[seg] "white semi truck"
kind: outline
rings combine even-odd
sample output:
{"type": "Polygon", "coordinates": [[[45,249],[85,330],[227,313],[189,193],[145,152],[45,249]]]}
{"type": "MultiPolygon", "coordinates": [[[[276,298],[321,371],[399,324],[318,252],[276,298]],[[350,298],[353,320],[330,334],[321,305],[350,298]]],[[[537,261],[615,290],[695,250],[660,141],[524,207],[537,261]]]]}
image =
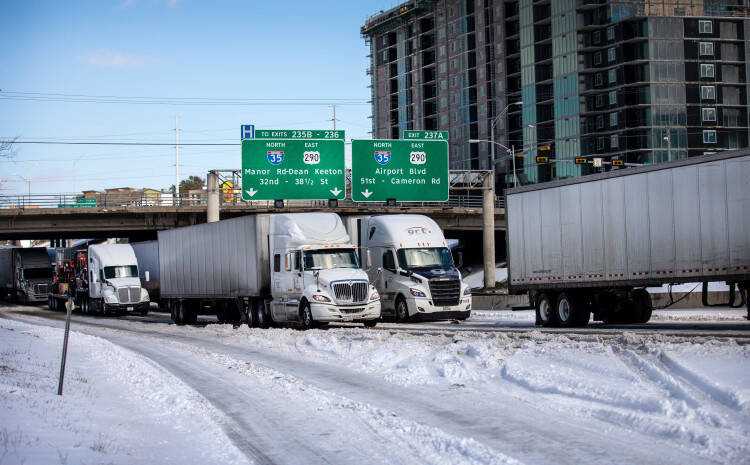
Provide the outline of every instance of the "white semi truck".
{"type": "Polygon", "coordinates": [[[138,270],[138,263],[132,247],[128,244],[90,244],[86,250],[61,250],[56,269],[57,278],[49,297],[49,306],[51,310],[63,310],[65,300],[71,297],[83,313],[102,313],[106,314],[137,313],[144,315],[149,311],[150,301],[148,292],[141,285],[138,270]]]}
{"type": "Polygon", "coordinates": [[[441,229],[435,221],[425,215],[401,215],[355,216],[347,218],[348,231],[360,250],[361,262],[380,295],[383,314],[395,317],[396,321],[453,319],[466,320],[471,314],[471,289],[463,281],[459,270],[455,267],[450,249],[441,229]]]}
{"type": "Polygon", "coordinates": [[[349,237],[339,216],[333,213],[303,213],[299,214],[260,214],[158,232],[161,302],[169,308],[174,322],[178,324],[195,324],[198,313],[216,314],[220,321],[244,321],[253,326],[266,327],[272,324],[294,324],[306,328],[333,322],[359,322],[369,327],[375,326],[380,316],[380,297],[375,288],[369,284],[367,275],[359,266],[356,249],[349,237]]]}

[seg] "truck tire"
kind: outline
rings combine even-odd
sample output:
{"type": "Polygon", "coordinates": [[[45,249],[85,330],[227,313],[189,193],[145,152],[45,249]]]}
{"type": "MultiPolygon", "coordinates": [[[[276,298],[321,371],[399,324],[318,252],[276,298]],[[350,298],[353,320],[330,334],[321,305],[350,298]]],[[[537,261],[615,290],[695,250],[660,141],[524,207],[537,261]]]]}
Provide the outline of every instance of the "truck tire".
{"type": "Polygon", "coordinates": [[[53,300],[54,300],[52,296],[48,296],[48,308],[51,312],[53,309],[53,300]]]}
{"type": "Polygon", "coordinates": [[[539,325],[547,327],[552,326],[556,326],[557,323],[556,318],[556,313],[554,310],[554,301],[548,293],[541,293],[537,295],[536,306],[536,319],[539,325]]]}
{"type": "Polygon", "coordinates": [[[85,315],[88,315],[90,311],[90,303],[88,298],[84,296],[84,297],[81,298],[81,313],[85,315]]]}
{"type": "Polygon", "coordinates": [[[254,313],[254,322],[257,327],[265,329],[269,327],[269,319],[265,309],[265,303],[261,300],[257,300],[252,303],[254,313]]]}
{"type": "Polygon", "coordinates": [[[636,289],[631,292],[631,298],[633,302],[633,310],[634,322],[644,324],[648,322],[652,316],[653,306],[650,294],[644,289],[636,289]]]}
{"type": "Polygon", "coordinates": [[[368,320],[363,322],[364,327],[367,328],[374,328],[377,324],[378,320],[376,319],[372,319],[374,320],[368,320]]]}
{"type": "Polygon", "coordinates": [[[559,326],[566,327],[576,326],[578,309],[579,309],[579,302],[567,293],[564,292],[559,294],[555,307],[555,316],[559,326]]]}
{"type": "Polygon", "coordinates": [[[398,296],[396,300],[395,313],[396,321],[400,323],[405,323],[409,321],[409,315],[408,306],[405,300],[402,296],[398,296]]]}
{"type": "Polygon", "coordinates": [[[180,326],[184,325],[184,322],[180,318],[180,313],[178,310],[179,305],[179,301],[173,300],[168,300],[168,304],[172,321],[177,325],[180,326]]]}
{"type": "Polygon", "coordinates": [[[312,316],[310,304],[304,300],[300,308],[300,325],[303,330],[313,329],[315,323],[312,316]]]}

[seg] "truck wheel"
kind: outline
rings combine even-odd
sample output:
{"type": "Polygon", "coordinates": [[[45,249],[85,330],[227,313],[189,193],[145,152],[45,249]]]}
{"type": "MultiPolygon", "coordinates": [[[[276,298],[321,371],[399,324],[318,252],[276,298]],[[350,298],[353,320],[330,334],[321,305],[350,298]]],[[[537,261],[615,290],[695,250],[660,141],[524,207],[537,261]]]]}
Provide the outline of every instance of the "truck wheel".
{"type": "Polygon", "coordinates": [[[48,308],[51,312],[53,309],[53,297],[49,296],[48,297],[48,308]]]}
{"type": "Polygon", "coordinates": [[[253,303],[254,313],[254,321],[257,327],[265,329],[269,327],[269,323],[264,304],[261,300],[253,303]]]}
{"type": "Polygon", "coordinates": [[[396,301],[396,321],[400,323],[404,323],[409,321],[409,315],[408,306],[405,300],[402,296],[399,296],[396,301]]]}
{"type": "Polygon", "coordinates": [[[555,318],[556,312],[554,311],[553,302],[549,295],[545,293],[541,293],[537,296],[536,311],[536,320],[543,326],[553,326],[557,323],[555,318]]]}
{"type": "Polygon", "coordinates": [[[176,325],[181,326],[185,324],[181,319],[181,314],[179,310],[180,302],[175,300],[170,300],[169,303],[170,312],[172,320],[176,325]]]}
{"type": "Polygon", "coordinates": [[[307,330],[313,328],[314,322],[311,311],[310,304],[305,301],[300,309],[300,321],[302,329],[307,330]]]}
{"type": "Polygon", "coordinates": [[[188,310],[187,307],[187,303],[183,301],[176,301],[175,304],[175,316],[176,314],[175,323],[180,326],[188,324],[187,314],[188,310]]]}
{"type": "Polygon", "coordinates": [[[631,297],[633,304],[634,322],[643,324],[648,322],[652,315],[653,307],[650,294],[644,289],[636,289],[631,292],[631,297]]]}
{"type": "Polygon", "coordinates": [[[87,297],[83,297],[82,299],[81,297],[81,311],[84,315],[88,315],[90,311],[90,307],[89,309],[90,304],[89,300],[87,297]]]}
{"type": "Polygon", "coordinates": [[[560,326],[567,327],[574,326],[576,321],[576,315],[578,312],[579,304],[566,293],[561,293],[557,299],[556,312],[556,318],[560,326]]]}
{"type": "Polygon", "coordinates": [[[378,320],[376,319],[372,319],[374,320],[368,320],[363,322],[365,328],[374,328],[377,324],[378,320]]]}

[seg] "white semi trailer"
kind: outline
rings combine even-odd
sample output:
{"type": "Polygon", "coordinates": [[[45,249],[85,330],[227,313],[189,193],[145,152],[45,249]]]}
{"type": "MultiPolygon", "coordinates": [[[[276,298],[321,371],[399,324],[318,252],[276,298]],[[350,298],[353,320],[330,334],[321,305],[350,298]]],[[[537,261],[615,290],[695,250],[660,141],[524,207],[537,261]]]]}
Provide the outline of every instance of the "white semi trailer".
{"type": "Polygon", "coordinates": [[[584,326],[593,315],[595,320],[614,323],[645,323],[651,318],[652,304],[646,287],[675,283],[725,281],[731,285],[732,305],[750,304],[746,296],[750,281],[750,151],[744,150],[699,157],[668,163],[626,169],[512,189],[506,192],[510,293],[528,293],[537,313],[537,323],[546,326],[584,326]]]}
{"type": "Polygon", "coordinates": [[[369,327],[375,326],[380,316],[380,296],[369,283],[367,274],[359,268],[356,251],[338,215],[333,213],[303,213],[299,214],[266,214],[254,215],[158,232],[161,301],[169,308],[174,322],[178,324],[193,324],[200,313],[213,313],[222,321],[244,321],[253,326],[266,327],[272,324],[293,324],[308,328],[333,322],[360,322],[369,327]]]}
{"type": "Polygon", "coordinates": [[[383,313],[394,317],[397,321],[454,319],[465,320],[471,315],[471,289],[463,281],[459,270],[455,267],[450,249],[441,229],[435,221],[425,215],[403,215],[353,216],[347,218],[348,231],[360,250],[360,260],[380,295],[383,313]]]}

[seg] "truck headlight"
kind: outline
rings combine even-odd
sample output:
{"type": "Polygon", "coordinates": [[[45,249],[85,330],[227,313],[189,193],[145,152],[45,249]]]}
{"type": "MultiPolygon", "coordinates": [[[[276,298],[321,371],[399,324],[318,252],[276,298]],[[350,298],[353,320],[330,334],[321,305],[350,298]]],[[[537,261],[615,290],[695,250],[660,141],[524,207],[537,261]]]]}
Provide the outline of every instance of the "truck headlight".
{"type": "Polygon", "coordinates": [[[106,293],[107,292],[103,293],[103,294],[105,302],[110,303],[118,303],[116,296],[112,292],[106,293]]]}
{"type": "Polygon", "coordinates": [[[379,300],[380,298],[378,291],[373,287],[371,287],[371,292],[369,300],[372,301],[379,300]]]}
{"type": "Polygon", "coordinates": [[[426,294],[422,291],[418,289],[413,288],[409,288],[410,292],[414,297],[426,297],[426,294]]]}
{"type": "Polygon", "coordinates": [[[148,293],[146,289],[142,288],[141,289],[141,294],[140,299],[142,302],[146,302],[150,300],[150,298],[148,293]]]}
{"type": "Polygon", "coordinates": [[[331,301],[331,299],[324,295],[320,294],[313,294],[312,297],[314,301],[325,303],[330,303],[331,301]]]}
{"type": "Polygon", "coordinates": [[[468,287],[467,285],[467,287],[463,293],[464,296],[471,295],[472,291],[471,287],[468,287]]]}

